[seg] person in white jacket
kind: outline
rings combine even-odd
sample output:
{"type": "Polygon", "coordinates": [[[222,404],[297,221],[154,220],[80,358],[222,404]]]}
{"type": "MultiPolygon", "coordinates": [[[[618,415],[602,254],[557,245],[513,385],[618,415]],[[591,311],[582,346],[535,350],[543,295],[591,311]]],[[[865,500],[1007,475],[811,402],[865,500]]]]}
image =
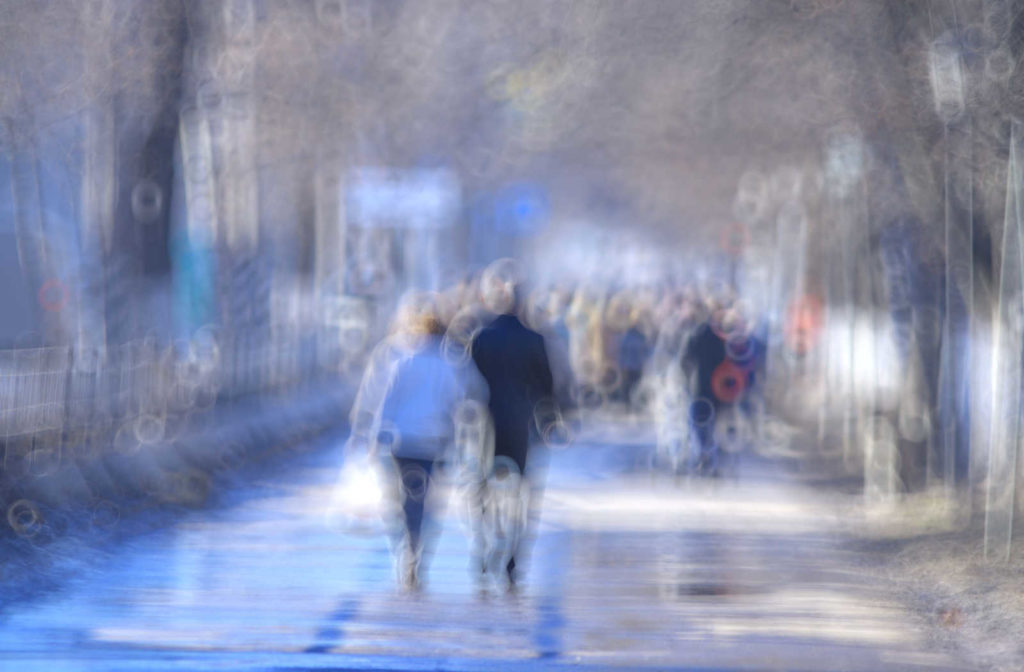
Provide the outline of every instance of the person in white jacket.
{"type": "Polygon", "coordinates": [[[424,530],[431,513],[431,485],[436,463],[445,456],[454,439],[454,414],[464,399],[472,398],[486,403],[488,393],[486,384],[471,361],[453,362],[442,354],[442,337],[444,330],[432,301],[423,296],[407,302],[399,313],[393,334],[376,352],[365,375],[353,411],[353,439],[365,443],[373,454],[393,468],[401,522],[393,540],[398,578],[401,587],[409,591],[418,588],[426,548],[424,530]]]}

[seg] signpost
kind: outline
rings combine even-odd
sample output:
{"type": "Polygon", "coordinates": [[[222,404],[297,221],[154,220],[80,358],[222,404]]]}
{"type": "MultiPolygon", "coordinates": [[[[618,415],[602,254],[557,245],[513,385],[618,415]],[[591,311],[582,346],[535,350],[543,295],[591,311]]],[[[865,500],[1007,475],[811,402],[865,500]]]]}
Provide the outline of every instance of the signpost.
{"type": "MultiPolygon", "coordinates": [[[[407,287],[429,290],[438,290],[441,278],[442,260],[441,233],[454,225],[461,206],[460,182],[451,171],[444,169],[416,169],[402,170],[379,168],[363,168],[356,171],[347,185],[346,206],[357,240],[352,247],[357,256],[360,250],[379,247],[389,234],[396,236],[401,252],[401,268],[376,268],[390,263],[385,254],[378,254],[371,260],[356,258],[349,261],[359,269],[368,264],[374,271],[404,275],[407,287]],[[377,241],[378,245],[366,245],[369,240],[377,241]]],[[[365,274],[356,272],[349,276],[357,278],[365,274]]]]}

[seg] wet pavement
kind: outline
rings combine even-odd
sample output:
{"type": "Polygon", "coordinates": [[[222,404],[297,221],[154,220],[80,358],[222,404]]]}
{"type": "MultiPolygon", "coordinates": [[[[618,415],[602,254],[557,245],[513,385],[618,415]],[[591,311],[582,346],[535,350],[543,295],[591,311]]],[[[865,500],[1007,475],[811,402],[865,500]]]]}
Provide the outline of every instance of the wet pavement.
{"type": "MultiPolygon", "coordinates": [[[[524,670],[528,669],[727,670],[968,670],[934,649],[920,625],[894,598],[884,579],[841,544],[835,531],[840,509],[830,498],[795,484],[782,470],[760,461],[743,462],[737,479],[677,483],[637,468],[651,447],[644,427],[607,423],[549,458],[543,510],[525,584],[517,594],[479,593],[470,574],[466,538],[450,505],[422,594],[408,597],[395,590],[390,552],[383,537],[339,533],[327,513],[341,462],[338,446],[298,455],[290,468],[234,494],[230,506],[191,514],[170,528],[134,538],[101,555],[82,546],[81,566],[60,588],[0,611],[0,668],[7,670],[524,670]]],[[[51,552],[75,555],[73,543],[51,552]]]]}

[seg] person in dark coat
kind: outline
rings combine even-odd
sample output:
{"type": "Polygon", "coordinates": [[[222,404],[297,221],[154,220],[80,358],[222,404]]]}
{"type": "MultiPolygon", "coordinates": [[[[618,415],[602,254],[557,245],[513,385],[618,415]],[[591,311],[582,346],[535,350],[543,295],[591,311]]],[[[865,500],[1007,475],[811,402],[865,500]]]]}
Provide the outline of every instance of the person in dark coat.
{"type": "Polygon", "coordinates": [[[719,449],[715,440],[716,420],[723,410],[743,401],[754,378],[753,357],[756,347],[741,313],[734,308],[717,310],[709,321],[702,324],[694,331],[686,345],[681,362],[685,377],[690,380],[692,402],[690,407],[689,422],[699,455],[692,456],[696,462],[690,466],[699,472],[718,476],[719,449]]]}
{"type": "Polygon", "coordinates": [[[541,400],[553,396],[552,378],[543,337],[524,326],[514,314],[502,314],[478,334],[473,344],[472,354],[474,362],[488,383],[491,394],[489,407],[494,425],[495,439],[495,456],[508,456],[525,473],[535,406],[541,400]]]}
{"type": "MultiPolygon", "coordinates": [[[[491,277],[485,290],[485,304],[497,315],[491,323],[477,334],[472,345],[472,359],[490,389],[489,408],[493,421],[495,463],[503,456],[514,463],[525,480],[530,477],[528,457],[536,423],[534,414],[539,402],[553,400],[553,379],[543,336],[523,325],[517,315],[520,291],[515,279],[491,277]]],[[[518,549],[514,549],[506,568],[510,588],[516,584],[516,557],[518,549]]]]}
{"type": "Polygon", "coordinates": [[[651,355],[652,349],[638,317],[634,316],[629,327],[623,335],[619,343],[618,364],[622,375],[622,379],[617,395],[632,411],[634,392],[642,377],[644,368],[651,355]]]}

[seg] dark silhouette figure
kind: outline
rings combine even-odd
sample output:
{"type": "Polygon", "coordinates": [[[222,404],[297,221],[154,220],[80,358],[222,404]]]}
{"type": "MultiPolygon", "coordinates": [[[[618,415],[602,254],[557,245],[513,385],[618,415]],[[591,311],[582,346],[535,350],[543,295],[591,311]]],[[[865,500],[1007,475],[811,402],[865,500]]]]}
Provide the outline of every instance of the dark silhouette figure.
{"type": "Polygon", "coordinates": [[[726,309],[719,312],[715,318],[698,326],[687,343],[681,362],[684,373],[690,381],[692,400],[689,417],[691,435],[696,441],[699,455],[694,455],[696,462],[693,466],[697,471],[718,476],[719,450],[715,436],[717,421],[723,410],[738,405],[740,409],[749,412],[749,395],[754,384],[761,345],[745,327],[745,320],[735,309],[726,309]]]}
{"type": "Polygon", "coordinates": [[[689,416],[692,437],[696,439],[699,455],[692,456],[697,462],[690,467],[714,474],[717,470],[717,448],[714,444],[715,421],[723,403],[715,393],[713,384],[716,370],[726,361],[725,342],[711,327],[709,323],[703,323],[693,333],[686,345],[681,362],[686,376],[690,381],[692,399],[689,416]]]}
{"type": "Polygon", "coordinates": [[[632,404],[634,390],[643,376],[643,369],[651,355],[651,347],[648,339],[639,325],[633,324],[623,335],[619,343],[618,362],[623,376],[617,396],[628,405],[632,404]]]}
{"type": "MultiPolygon", "coordinates": [[[[477,368],[488,384],[490,391],[489,406],[494,428],[494,458],[504,456],[513,461],[526,480],[528,474],[527,465],[536,405],[542,400],[551,399],[553,394],[553,381],[544,339],[540,334],[523,325],[510,307],[508,313],[500,315],[477,335],[472,345],[472,356],[477,368]]],[[[513,552],[506,568],[511,587],[516,583],[516,548],[513,552]]]]}
{"type": "Polygon", "coordinates": [[[550,398],[553,393],[552,377],[543,337],[522,324],[515,315],[505,314],[499,316],[477,335],[473,343],[472,354],[474,362],[488,384],[490,391],[489,407],[494,425],[495,443],[495,456],[507,456],[515,462],[521,472],[525,471],[535,406],[540,399],[550,398]]]}

